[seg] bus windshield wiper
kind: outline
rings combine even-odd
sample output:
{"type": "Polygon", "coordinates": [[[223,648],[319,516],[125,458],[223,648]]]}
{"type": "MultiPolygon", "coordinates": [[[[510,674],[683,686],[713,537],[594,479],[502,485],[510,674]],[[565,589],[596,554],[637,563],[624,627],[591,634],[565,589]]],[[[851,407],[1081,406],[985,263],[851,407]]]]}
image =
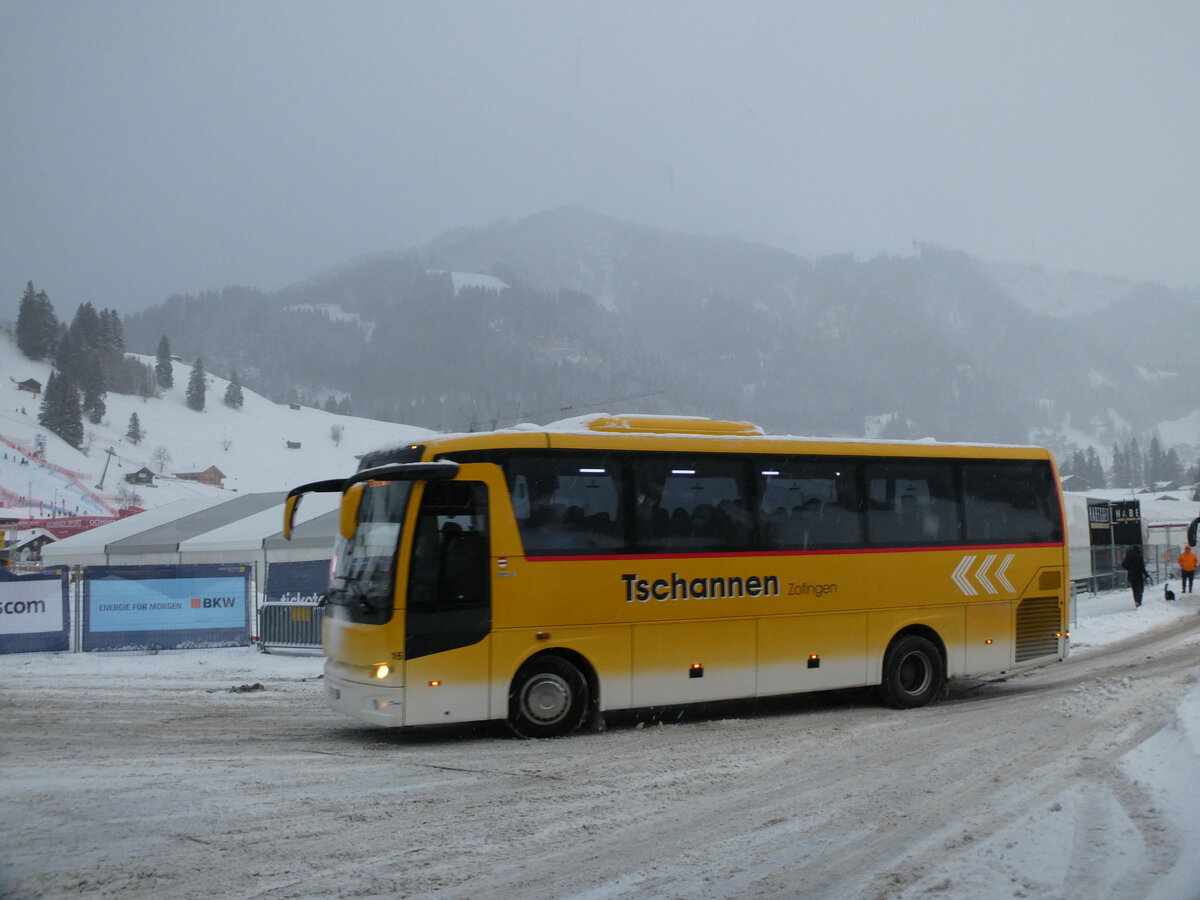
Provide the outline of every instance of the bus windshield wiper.
{"type": "Polygon", "coordinates": [[[343,586],[330,588],[329,595],[338,594],[349,597],[351,603],[355,603],[367,610],[374,611],[380,608],[378,604],[372,600],[371,595],[364,589],[362,581],[358,578],[342,577],[343,586]]]}

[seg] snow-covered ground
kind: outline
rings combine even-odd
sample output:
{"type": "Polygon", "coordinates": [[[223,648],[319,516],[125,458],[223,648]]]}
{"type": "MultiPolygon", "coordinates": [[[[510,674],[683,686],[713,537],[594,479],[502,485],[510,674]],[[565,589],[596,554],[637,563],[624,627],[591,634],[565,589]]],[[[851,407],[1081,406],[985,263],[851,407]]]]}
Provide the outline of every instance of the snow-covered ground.
{"type": "Polygon", "coordinates": [[[319,660],[233,649],[150,655],[32,654],[1,656],[0,897],[567,897],[585,900],[634,897],[993,898],[1143,898],[1197,900],[1200,888],[1200,594],[1169,604],[1153,595],[1139,611],[1123,591],[1078,598],[1069,661],[1006,678],[955,682],[948,697],[920,711],[887,711],[860,691],[613,718],[607,731],[552,741],[513,740],[498,726],[400,732],[363,727],[324,707],[319,660]]]}
{"type": "MultiPolygon", "coordinates": [[[[0,336],[0,448],[0,450],[0,505],[18,516],[110,515],[135,491],[137,505],[147,509],[189,497],[234,497],[233,491],[256,492],[286,490],[304,482],[351,473],[357,468],[356,456],[385,444],[416,440],[431,433],[426,429],[274,403],[243,387],[244,407],[234,410],[222,402],[229,382],[209,373],[205,410],[197,413],[186,406],[185,395],[193,361],[173,364],[174,387],[151,399],[109,393],[102,424],[85,423],[85,452],[73,448],[36,423],[41,401],[15,385],[30,378],[46,385],[50,364],[27,360],[7,335],[0,336]],[[179,473],[200,472],[214,465],[225,475],[224,490],[175,477],[179,473]],[[129,486],[124,476],[145,467],[157,474],[152,486],[129,486]],[[137,445],[126,438],[131,415],[137,413],[145,438],[137,445]],[[47,466],[29,459],[38,434],[45,436],[47,466]]],[[[153,366],[154,357],[138,357],[153,366]]]]}

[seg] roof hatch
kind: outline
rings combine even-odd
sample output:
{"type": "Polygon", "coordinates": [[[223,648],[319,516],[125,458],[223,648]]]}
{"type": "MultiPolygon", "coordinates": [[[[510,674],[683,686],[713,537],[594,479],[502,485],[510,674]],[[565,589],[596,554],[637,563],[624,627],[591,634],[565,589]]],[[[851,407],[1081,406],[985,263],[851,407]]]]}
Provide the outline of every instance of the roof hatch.
{"type": "Polygon", "coordinates": [[[745,421],[723,421],[700,417],[633,415],[605,415],[591,419],[586,426],[590,431],[610,433],[645,434],[687,434],[721,436],[741,436],[760,435],[764,433],[761,427],[745,421]]]}

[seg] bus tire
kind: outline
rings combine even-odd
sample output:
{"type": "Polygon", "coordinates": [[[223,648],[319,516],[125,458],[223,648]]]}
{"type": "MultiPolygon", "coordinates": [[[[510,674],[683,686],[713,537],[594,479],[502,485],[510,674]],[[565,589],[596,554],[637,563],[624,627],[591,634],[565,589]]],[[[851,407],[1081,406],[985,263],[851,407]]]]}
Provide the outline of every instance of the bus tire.
{"type": "Polygon", "coordinates": [[[933,700],[941,690],[945,681],[945,666],[940,651],[931,641],[918,635],[907,634],[894,640],[885,655],[882,681],[878,690],[884,704],[900,710],[924,706],[933,700]]]}
{"type": "Polygon", "coordinates": [[[532,738],[546,738],[566,735],[577,729],[582,723],[588,709],[589,693],[587,680],[577,667],[561,657],[548,653],[525,663],[518,672],[510,687],[508,723],[511,730],[521,737],[532,738]]]}

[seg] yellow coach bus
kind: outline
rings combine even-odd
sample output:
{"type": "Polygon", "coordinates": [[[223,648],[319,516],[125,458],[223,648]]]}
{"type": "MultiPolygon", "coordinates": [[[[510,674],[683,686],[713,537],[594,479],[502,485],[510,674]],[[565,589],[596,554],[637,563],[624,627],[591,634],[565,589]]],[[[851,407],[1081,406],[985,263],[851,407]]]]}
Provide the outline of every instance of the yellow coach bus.
{"type": "Polygon", "coordinates": [[[891,707],[918,707],[937,697],[948,677],[996,673],[1065,657],[1068,608],[1067,550],[1058,477],[1051,453],[1034,447],[809,439],[767,436],[753,424],[684,417],[596,416],[535,428],[450,436],[368,454],[355,475],[296,487],[286,503],[285,535],[303,494],[320,490],[344,493],[323,623],[326,692],[332,708],[385,727],[502,719],[523,736],[548,737],[603,723],[604,712],[874,685],[891,707]]]}

